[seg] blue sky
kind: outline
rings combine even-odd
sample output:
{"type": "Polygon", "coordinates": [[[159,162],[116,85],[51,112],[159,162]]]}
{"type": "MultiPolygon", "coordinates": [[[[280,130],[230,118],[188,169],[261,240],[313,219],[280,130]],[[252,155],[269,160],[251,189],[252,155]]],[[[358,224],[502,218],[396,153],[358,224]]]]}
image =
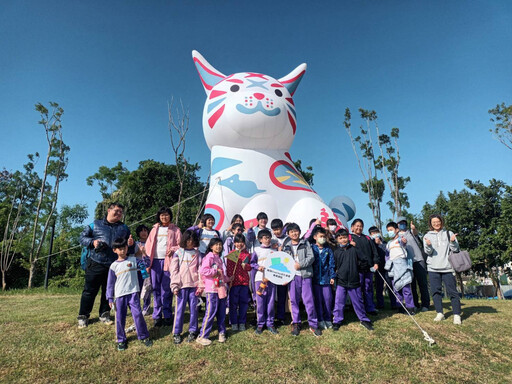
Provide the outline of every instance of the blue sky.
{"type": "MultiPolygon", "coordinates": [[[[191,59],[192,48],[198,50],[215,67],[226,74],[251,70],[280,78],[304,61],[309,67],[294,97],[298,120],[297,135],[290,153],[315,169],[314,187],[327,203],[336,195],[348,195],[357,203],[357,214],[370,224],[371,218],[366,196],[360,191],[361,176],[348,138],[342,126],[344,107],[351,107],[354,117],[359,107],[377,110],[380,129],[401,128],[402,174],[412,177],[406,191],[409,195],[412,213],[418,213],[426,201],[432,202],[440,191],[461,189],[465,178],[486,182],[493,177],[510,183],[512,152],[493,138],[487,110],[502,102],[512,103],[512,2],[502,1],[353,1],[349,2],[273,1],[107,1],[20,1],[0,3],[0,126],[3,142],[0,166],[12,170],[21,169],[28,153],[45,152],[44,135],[33,105],[38,102],[57,101],[64,109],[64,140],[71,148],[68,180],[61,187],[60,204],[86,203],[91,213],[100,197],[97,187],[86,187],[85,179],[102,165],[113,166],[120,160],[132,171],[143,159],[172,162],[167,120],[167,103],[173,96],[189,107],[191,115],[187,157],[202,166],[201,177],[208,178],[210,154],[202,136],[201,118],[205,95],[191,59]]],[[[392,216],[384,211],[384,220],[392,216]]]]}

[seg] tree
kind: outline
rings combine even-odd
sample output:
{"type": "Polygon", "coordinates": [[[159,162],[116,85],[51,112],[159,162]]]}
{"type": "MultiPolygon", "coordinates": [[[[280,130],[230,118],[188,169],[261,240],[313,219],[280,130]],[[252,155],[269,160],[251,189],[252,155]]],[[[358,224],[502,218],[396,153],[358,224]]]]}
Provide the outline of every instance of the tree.
{"type": "Polygon", "coordinates": [[[103,199],[107,199],[111,198],[115,190],[119,189],[124,177],[128,172],[127,168],[122,165],[122,162],[118,162],[116,166],[109,168],[105,166],[100,166],[99,170],[94,174],[86,178],[87,185],[93,186],[95,181],[99,185],[101,194],[103,199]]]}
{"type": "Polygon", "coordinates": [[[304,171],[304,169],[302,169],[301,159],[297,159],[299,160],[293,161],[293,163],[297,171],[299,171],[302,176],[307,183],[311,186],[313,186],[313,181],[314,175],[312,166],[307,166],[304,171]]]}
{"type": "Polygon", "coordinates": [[[97,205],[96,212],[97,219],[105,216],[104,208],[114,200],[125,205],[125,220],[127,224],[143,222],[148,225],[152,225],[156,222],[154,216],[160,207],[165,206],[173,207],[174,216],[181,189],[182,194],[187,200],[182,199],[180,206],[180,215],[177,224],[181,227],[187,227],[193,222],[197,212],[201,206],[201,193],[206,186],[198,180],[197,172],[200,168],[198,164],[188,164],[187,171],[183,176],[182,190],[177,177],[177,166],[149,160],[139,162],[138,170],[123,172],[121,180],[113,180],[113,185],[117,185],[118,189],[114,190],[112,194],[97,205]]]}
{"type": "Polygon", "coordinates": [[[499,104],[494,108],[489,110],[488,113],[492,115],[490,119],[495,125],[494,129],[488,130],[493,133],[496,138],[504,145],[508,148],[512,150],[512,105],[506,106],[505,102],[499,104]]]}
{"type": "Polygon", "coordinates": [[[384,181],[377,176],[378,164],[375,157],[374,144],[371,129],[371,123],[376,121],[377,115],[375,111],[370,111],[359,109],[360,114],[366,123],[366,130],[361,124],[360,129],[360,135],[353,137],[351,130],[351,113],[349,108],[345,108],[345,115],[344,126],[351,141],[352,147],[358,163],[359,168],[364,180],[361,184],[362,191],[368,195],[369,201],[368,205],[372,212],[375,225],[382,232],[381,208],[381,204],[384,191],[384,181]],[[359,147],[359,152],[356,147],[356,142],[359,147]]]}
{"type": "Polygon", "coordinates": [[[47,144],[47,153],[40,185],[38,200],[33,222],[32,237],[29,253],[29,261],[30,265],[28,287],[32,287],[33,280],[36,264],[39,258],[51,220],[55,220],[54,215],[59,193],[60,182],[67,178],[66,170],[68,163],[68,157],[69,147],[63,142],[61,121],[64,111],[56,102],[50,102],[51,112],[44,106],[40,103],[36,104],[35,109],[40,113],[41,117],[39,124],[44,128],[47,144]],[[53,178],[53,186],[47,183],[48,178],[53,178]]]}

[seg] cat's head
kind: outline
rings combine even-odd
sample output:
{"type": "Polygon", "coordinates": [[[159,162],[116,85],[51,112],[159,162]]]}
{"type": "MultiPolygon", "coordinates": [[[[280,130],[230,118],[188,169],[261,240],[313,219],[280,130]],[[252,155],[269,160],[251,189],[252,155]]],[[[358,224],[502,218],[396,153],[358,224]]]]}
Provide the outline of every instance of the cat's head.
{"type": "Polygon", "coordinates": [[[238,73],[227,76],[218,71],[205,60],[197,51],[193,51],[192,56],[207,96],[203,114],[203,130],[206,141],[210,149],[216,145],[221,145],[240,148],[255,149],[281,149],[288,150],[292,144],[296,130],[296,115],[294,103],[292,97],[306,70],[306,64],[301,64],[289,74],[279,79],[275,79],[269,76],[256,73],[246,72],[238,73]]]}

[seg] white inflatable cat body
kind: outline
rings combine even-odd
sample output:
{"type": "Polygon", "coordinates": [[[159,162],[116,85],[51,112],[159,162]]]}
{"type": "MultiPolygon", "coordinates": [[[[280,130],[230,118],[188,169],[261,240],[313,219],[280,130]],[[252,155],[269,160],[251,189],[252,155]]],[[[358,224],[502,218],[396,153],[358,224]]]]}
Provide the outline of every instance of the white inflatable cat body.
{"type": "Polygon", "coordinates": [[[304,233],[307,229],[311,218],[319,218],[325,226],[327,218],[333,218],[340,224],[346,226],[349,218],[333,212],[314,191],[295,168],[288,152],[296,133],[296,113],[292,97],[306,70],[306,64],[302,64],[285,77],[278,79],[257,73],[243,72],[226,76],[209,64],[197,51],[192,51],[193,58],[207,96],[203,114],[203,133],[211,152],[211,176],[209,193],[204,213],[211,213],[216,219],[215,229],[222,230],[228,227],[233,216],[238,213],[244,217],[246,226],[255,225],[258,212],[266,212],[270,221],[278,217],[284,222],[296,222],[304,233]]]}

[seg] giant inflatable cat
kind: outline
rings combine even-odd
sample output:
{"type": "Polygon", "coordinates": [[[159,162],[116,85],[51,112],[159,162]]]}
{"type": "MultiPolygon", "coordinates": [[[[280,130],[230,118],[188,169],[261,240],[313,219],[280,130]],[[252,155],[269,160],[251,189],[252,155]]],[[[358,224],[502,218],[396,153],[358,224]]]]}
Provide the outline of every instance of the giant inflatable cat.
{"type": "Polygon", "coordinates": [[[256,224],[256,215],[263,210],[270,219],[279,218],[285,222],[296,222],[304,233],[308,228],[310,219],[319,218],[324,225],[328,218],[333,218],[340,224],[346,226],[349,219],[342,207],[331,210],[308,184],[296,169],[288,151],[298,130],[293,96],[306,70],[306,64],[301,64],[289,74],[279,79],[258,73],[242,72],[226,76],[209,64],[196,50],[192,55],[207,97],[203,113],[203,131],[206,142],[211,151],[211,172],[210,187],[204,213],[212,213],[216,219],[216,229],[221,230],[228,226],[233,215],[240,213],[244,218],[247,226],[256,224]]]}

